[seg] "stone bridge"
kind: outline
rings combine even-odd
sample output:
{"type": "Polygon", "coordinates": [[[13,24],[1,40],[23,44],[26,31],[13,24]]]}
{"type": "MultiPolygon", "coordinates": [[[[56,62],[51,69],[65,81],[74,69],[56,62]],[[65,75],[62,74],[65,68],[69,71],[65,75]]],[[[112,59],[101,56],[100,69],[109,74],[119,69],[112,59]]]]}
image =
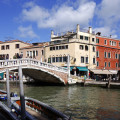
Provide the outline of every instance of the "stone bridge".
{"type": "Polygon", "coordinates": [[[68,80],[68,70],[67,68],[55,66],[51,64],[43,62],[41,62],[37,60],[33,59],[25,58],[26,59],[22,59],[6,60],[0,60],[0,73],[6,72],[6,69],[8,69],[12,71],[18,71],[18,66],[22,66],[22,69],[23,75],[28,76],[32,78],[37,82],[49,83],[62,84],[67,84],[68,80]]]}

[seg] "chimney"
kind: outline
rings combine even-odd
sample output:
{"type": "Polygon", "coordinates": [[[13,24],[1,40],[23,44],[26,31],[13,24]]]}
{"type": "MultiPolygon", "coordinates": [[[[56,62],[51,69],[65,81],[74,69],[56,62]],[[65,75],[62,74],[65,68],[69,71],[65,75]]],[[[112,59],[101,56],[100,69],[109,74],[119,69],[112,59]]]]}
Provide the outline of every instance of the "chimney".
{"type": "Polygon", "coordinates": [[[54,33],[52,29],[51,32],[51,38],[54,37],[54,33]]]}
{"type": "Polygon", "coordinates": [[[78,23],[77,26],[76,32],[78,33],[80,29],[80,27],[78,23]]]}
{"type": "Polygon", "coordinates": [[[79,34],[78,34],[80,30],[80,28],[79,24],[77,24],[77,28],[76,31],[77,35],[77,39],[79,39],[79,34]]]}
{"type": "Polygon", "coordinates": [[[89,27],[89,33],[92,34],[92,27],[89,27]]]}

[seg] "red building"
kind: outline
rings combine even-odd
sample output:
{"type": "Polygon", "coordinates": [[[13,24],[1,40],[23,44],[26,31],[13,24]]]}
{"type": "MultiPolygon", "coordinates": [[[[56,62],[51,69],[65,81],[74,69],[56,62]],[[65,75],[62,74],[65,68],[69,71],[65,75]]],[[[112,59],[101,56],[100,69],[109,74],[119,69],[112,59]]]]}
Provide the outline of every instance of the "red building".
{"type": "Polygon", "coordinates": [[[116,39],[99,36],[96,36],[96,63],[97,61],[96,65],[96,69],[100,69],[115,70],[120,70],[119,64],[120,54],[120,41],[116,39]]]}

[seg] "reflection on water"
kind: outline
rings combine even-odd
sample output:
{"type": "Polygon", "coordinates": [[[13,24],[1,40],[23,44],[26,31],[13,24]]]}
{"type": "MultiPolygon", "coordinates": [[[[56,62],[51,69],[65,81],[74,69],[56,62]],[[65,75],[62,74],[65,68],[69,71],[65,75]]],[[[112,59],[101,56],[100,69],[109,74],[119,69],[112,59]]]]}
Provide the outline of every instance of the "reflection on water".
{"type": "MultiPolygon", "coordinates": [[[[25,93],[26,96],[34,98],[46,103],[60,111],[68,115],[71,115],[73,119],[78,120],[111,120],[120,120],[120,90],[118,89],[110,90],[101,88],[93,87],[82,87],[75,85],[77,86],[66,86],[68,87],[60,86],[32,86],[24,85],[24,89],[25,93]]],[[[19,93],[19,84],[18,84],[14,83],[16,84],[11,84],[11,91],[19,93]]],[[[0,84],[0,89],[6,90],[5,85],[5,84],[0,84]]]]}

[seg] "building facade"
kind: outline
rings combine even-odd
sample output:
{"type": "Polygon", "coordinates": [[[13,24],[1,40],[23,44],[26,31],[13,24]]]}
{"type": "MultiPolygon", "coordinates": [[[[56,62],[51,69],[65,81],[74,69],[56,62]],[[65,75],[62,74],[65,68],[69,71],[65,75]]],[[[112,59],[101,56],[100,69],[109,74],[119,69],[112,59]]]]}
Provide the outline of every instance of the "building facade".
{"type": "Polygon", "coordinates": [[[47,42],[45,43],[34,43],[31,45],[26,47],[20,48],[20,49],[19,53],[22,54],[23,54],[23,58],[32,58],[38,60],[42,61],[40,62],[45,62],[45,46],[49,44],[47,42]]]}
{"type": "Polygon", "coordinates": [[[18,53],[19,55],[19,50],[21,47],[25,47],[31,45],[29,44],[19,40],[10,40],[12,41],[0,42],[0,60],[7,59],[14,59],[15,55],[17,58],[18,53]]]}
{"type": "Polygon", "coordinates": [[[86,75],[88,76],[88,69],[92,68],[96,68],[96,37],[94,32],[93,32],[91,27],[87,30],[80,29],[80,27],[78,24],[77,27],[75,31],[67,32],[63,34],[56,34],[56,36],[52,30],[51,35],[51,41],[47,47],[46,45],[45,52],[45,57],[47,60],[47,62],[51,63],[58,66],[67,66],[67,57],[69,54],[70,58],[70,65],[71,73],[75,75],[83,76],[86,75]]]}

